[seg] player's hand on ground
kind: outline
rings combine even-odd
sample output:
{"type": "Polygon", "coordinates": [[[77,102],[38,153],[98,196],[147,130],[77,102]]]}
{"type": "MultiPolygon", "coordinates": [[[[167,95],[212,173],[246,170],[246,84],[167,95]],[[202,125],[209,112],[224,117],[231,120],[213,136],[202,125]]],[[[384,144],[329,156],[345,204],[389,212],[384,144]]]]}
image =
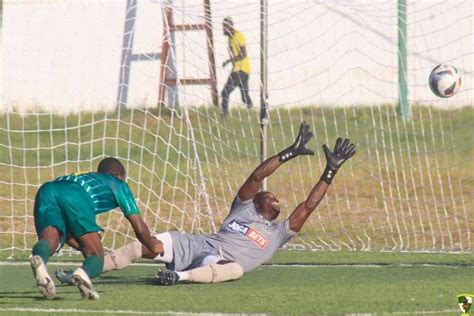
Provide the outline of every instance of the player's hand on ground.
{"type": "Polygon", "coordinates": [[[226,67],[227,65],[228,64],[232,62],[232,61],[233,60],[229,59],[227,60],[222,63],[222,67],[226,67]]]}
{"type": "Polygon", "coordinates": [[[341,166],[345,162],[356,154],[355,145],[351,143],[349,139],[342,140],[342,138],[338,138],[335,145],[333,153],[326,144],[323,145],[323,149],[327,160],[327,165],[321,179],[330,185],[337,171],[341,166]]]}
{"type": "Polygon", "coordinates": [[[306,145],[313,136],[313,133],[309,131],[310,127],[304,120],[300,126],[299,132],[295,140],[294,144],[278,154],[279,158],[281,162],[285,162],[299,155],[314,155],[314,152],[310,149],[305,147],[306,145]]]}

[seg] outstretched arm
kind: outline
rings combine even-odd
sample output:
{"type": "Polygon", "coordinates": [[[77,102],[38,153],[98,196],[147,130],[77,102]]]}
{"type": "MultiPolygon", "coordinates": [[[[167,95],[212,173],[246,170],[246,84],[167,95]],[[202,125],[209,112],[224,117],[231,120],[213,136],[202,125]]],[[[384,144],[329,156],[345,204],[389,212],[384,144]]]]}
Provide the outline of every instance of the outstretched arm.
{"type": "Polygon", "coordinates": [[[300,126],[300,130],[294,144],[284,150],[278,154],[271,157],[266,160],[257,167],[238,191],[238,196],[242,202],[243,201],[253,199],[259,190],[262,182],[265,178],[269,176],[283,163],[299,155],[314,155],[313,151],[305,147],[306,143],[310,140],[313,135],[313,133],[309,131],[309,126],[303,121],[300,126]]]}
{"type": "Polygon", "coordinates": [[[238,192],[238,196],[242,202],[243,201],[253,199],[258,192],[260,188],[261,184],[263,180],[274,172],[282,163],[279,159],[278,155],[274,155],[266,160],[257,167],[247,179],[238,192]]]}
{"type": "Polygon", "coordinates": [[[351,144],[349,139],[345,139],[343,143],[342,138],[338,138],[333,152],[330,151],[325,143],[323,146],[327,162],[325,170],[318,183],[314,186],[306,200],[298,205],[290,216],[289,219],[289,225],[291,230],[295,232],[299,232],[308,218],[324,197],[334,177],[341,165],[356,153],[354,144],[351,144]]]}

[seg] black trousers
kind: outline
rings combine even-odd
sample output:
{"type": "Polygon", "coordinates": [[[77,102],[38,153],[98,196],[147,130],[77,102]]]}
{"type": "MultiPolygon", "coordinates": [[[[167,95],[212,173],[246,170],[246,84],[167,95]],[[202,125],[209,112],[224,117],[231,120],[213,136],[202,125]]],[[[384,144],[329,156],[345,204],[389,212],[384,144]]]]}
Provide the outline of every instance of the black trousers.
{"type": "Polygon", "coordinates": [[[241,94],[242,102],[246,104],[248,108],[252,107],[252,103],[251,99],[249,95],[249,90],[248,86],[249,74],[244,72],[240,71],[238,72],[231,72],[227,81],[223,89],[221,94],[222,98],[222,107],[224,111],[227,111],[228,107],[229,96],[233,90],[237,87],[239,87],[241,94]]]}

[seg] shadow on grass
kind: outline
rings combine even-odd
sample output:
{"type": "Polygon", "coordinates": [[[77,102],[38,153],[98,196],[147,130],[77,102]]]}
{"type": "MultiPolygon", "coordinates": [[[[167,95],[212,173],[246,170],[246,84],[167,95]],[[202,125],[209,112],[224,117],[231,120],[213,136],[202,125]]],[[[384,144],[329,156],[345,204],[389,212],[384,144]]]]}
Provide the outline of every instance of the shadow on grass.
{"type": "MultiPolygon", "coordinates": [[[[108,285],[112,284],[117,285],[117,284],[126,285],[147,285],[154,286],[162,288],[169,288],[170,286],[159,285],[157,279],[153,277],[138,278],[134,279],[117,277],[105,278],[107,277],[101,277],[101,279],[94,282],[94,285],[108,285]]],[[[202,284],[192,283],[179,283],[172,285],[173,288],[181,286],[203,285],[202,284]]]]}
{"type": "Polygon", "coordinates": [[[120,277],[100,277],[102,278],[93,281],[94,286],[95,285],[104,285],[117,284],[121,284],[128,285],[126,284],[135,285],[143,284],[148,285],[156,285],[156,280],[153,278],[137,278],[133,279],[120,277]]]}
{"type": "MultiPolygon", "coordinates": [[[[37,301],[47,301],[42,297],[40,293],[33,291],[9,291],[7,292],[0,292],[0,298],[7,299],[29,299],[37,301]]],[[[65,300],[65,298],[56,296],[53,300],[50,301],[61,301],[65,300]]],[[[3,303],[5,302],[0,302],[3,303]]]]}

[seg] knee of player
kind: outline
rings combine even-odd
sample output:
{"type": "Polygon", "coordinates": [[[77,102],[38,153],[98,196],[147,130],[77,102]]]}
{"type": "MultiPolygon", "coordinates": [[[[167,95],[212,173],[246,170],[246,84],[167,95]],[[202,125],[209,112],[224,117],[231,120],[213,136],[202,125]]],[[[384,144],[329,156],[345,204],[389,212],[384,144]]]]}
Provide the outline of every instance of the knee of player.
{"type": "Polygon", "coordinates": [[[235,262],[234,265],[235,263],[236,274],[238,277],[239,278],[243,276],[245,272],[242,266],[239,264],[235,262]]]}
{"type": "Polygon", "coordinates": [[[242,266],[239,263],[231,261],[220,261],[215,264],[222,266],[225,266],[225,271],[228,275],[229,280],[235,280],[241,278],[244,274],[244,270],[242,266]]]}

